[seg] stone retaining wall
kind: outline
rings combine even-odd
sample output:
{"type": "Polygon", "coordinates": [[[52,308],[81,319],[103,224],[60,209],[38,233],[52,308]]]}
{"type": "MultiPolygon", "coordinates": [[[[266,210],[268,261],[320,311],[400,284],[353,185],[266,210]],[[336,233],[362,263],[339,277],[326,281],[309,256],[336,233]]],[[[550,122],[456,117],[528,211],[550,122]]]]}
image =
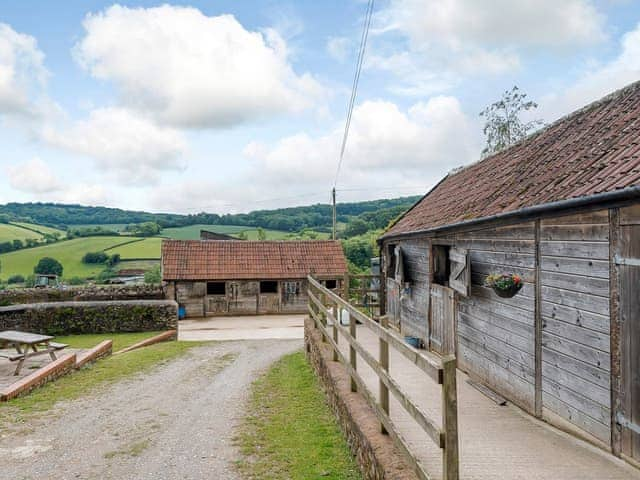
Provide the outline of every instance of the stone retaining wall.
{"type": "Polygon", "coordinates": [[[6,305],[74,301],[95,301],[118,300],[161,300],[165,298],[163,288],[159,285],[120,285],[116,286],[94,286],[55,288],[20,288],[0,291],[0,306],[6,305]]]}
{"type": "Polygon", "coordinates": [[[305,345],[308,359],[323,386],[330,407],[333,411],[355,457],[365,480],[417,480],[417,477],[388,436],[380,433],[380,424],[373,411],[361,395],[351,392],[349,375],[340,363],[332,361],[332,353],[328,344],[322,344],[320,331],[314,328],[312,320],[306,319],[305,324],[305,345]]]}
{"type": "Polygon", "coordinates": [[[16,330],[55,335],[98,333],[133,332],[176,330],[178,323],[178,306],[176,302],[164,300],[130,300],[126,301],[70,302],[41,303],[0,307],[0,330],[16,330]]]}

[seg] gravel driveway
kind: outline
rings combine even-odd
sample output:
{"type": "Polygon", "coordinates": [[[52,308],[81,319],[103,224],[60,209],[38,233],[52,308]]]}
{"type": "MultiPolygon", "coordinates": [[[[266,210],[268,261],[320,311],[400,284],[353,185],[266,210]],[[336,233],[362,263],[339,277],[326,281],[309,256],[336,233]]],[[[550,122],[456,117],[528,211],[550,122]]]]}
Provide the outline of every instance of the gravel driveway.
{"type": "Polygon", "coordinates": [[[16,480],[47,479],[209,479],[232,480],[238,478],[232,463],[239,458],[237,450],[233,445],[234,427],[241,420],[250,385],[257,375],[281,356],[302,347],[302,340],[261,340],[217,343],[193,349],[183,356],[146,374],[118,383],[99,393],[58,406],[55,414],[29,421],[21,433],[14,433],[0,440],[0,463],[3,477],[16,480]]]}

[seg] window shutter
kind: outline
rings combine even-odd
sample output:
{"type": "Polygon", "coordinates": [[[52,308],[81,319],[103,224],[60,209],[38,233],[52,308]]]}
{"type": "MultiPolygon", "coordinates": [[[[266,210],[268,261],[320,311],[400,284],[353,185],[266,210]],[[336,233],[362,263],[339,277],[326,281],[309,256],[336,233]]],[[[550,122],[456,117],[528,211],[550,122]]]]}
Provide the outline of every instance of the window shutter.
{"type": "Polygon", "coordinates": [[[400,283],[400,284],[404,283],[404,265],[402,251],[399,245],[395,247],[396,267],[395,275],[394,275],[396,282],[400,283]]]}
{"type": "Polygon", "coordinates": [[[451,248],[449,254],[451,265],[449,281],[449,286],[454,290],[466,297],[470,295],[471,277],[471,269],[469,252],[465,249],[451,248]]]}

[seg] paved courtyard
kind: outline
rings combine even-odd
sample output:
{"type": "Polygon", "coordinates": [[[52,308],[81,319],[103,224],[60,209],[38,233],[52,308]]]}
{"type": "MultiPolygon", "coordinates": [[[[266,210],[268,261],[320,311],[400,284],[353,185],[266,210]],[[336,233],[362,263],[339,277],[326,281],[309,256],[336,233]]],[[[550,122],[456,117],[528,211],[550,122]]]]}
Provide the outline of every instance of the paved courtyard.
{"type": "Polygon", "coordinates": [[[202,319],[191,319],[179,321],[179,340],[195,341],[228,340],[286,339],[302,339],[304,335],[304,320],[307,315],[255,315],[251,316],[210,317],[202,319]]]}
{"type": "MultiPolygon", "coordinates": [[[[460,479],[468,480],[640,480],[640,472],[618,459],[587,443],[577,439],[533,418],[509,403],[505,406],[499,406],[467,383],[467,376],[458,371],[459,436],[461,461],[460,479]]],[[[391,347],[390,352],[390,371],[393,377],[430,418],[441,419],[441,388],[413,364],[391,347]]],[[[414,421],[405,412],[392,394],[390,406],[391,417],[431,475],[441,479],[441,452],[414,421]]],[[[359,325],[357,329],[357,337],[377,359],[379,352],[379,339],[365,326],[359,325]]],[[[378,396],[378,376],[358,357],[357,369],[374,395],[378,396]]],[[[349,354],[347,341],[340,336],[341,349],[347,358],[349,354]]]]}

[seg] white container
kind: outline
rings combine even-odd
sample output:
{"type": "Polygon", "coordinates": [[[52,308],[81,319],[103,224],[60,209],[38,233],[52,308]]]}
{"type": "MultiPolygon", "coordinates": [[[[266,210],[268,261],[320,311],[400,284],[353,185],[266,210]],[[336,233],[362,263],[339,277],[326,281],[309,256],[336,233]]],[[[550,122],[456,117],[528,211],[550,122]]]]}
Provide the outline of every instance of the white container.
{"type": "Polygon", "coordinates": [[[344,326],[349,326],[350,324],[350,316],[349,311],[345,309],[341,309],[340,314],[340,324],[344,326]]]}

